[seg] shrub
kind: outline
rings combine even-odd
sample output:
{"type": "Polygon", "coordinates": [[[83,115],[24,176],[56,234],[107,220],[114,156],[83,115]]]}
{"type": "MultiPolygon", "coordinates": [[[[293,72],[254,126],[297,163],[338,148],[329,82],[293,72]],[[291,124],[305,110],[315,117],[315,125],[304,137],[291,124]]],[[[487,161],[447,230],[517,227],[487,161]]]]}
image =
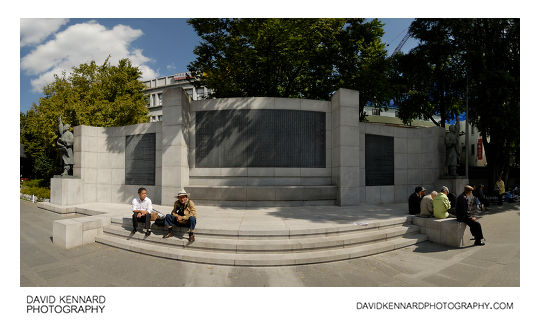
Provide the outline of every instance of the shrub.
{"type": "Polygon", "coordinates": [[[45,199],[49,199],[50,197],[50,189],[46,187],[43,186],[43,182],[44,183],[42,179],[36,179],[34,180],[24,181],[22,184],[20,192],[21,193],[23,194],[34,195],[40,200],[45,199]]]}

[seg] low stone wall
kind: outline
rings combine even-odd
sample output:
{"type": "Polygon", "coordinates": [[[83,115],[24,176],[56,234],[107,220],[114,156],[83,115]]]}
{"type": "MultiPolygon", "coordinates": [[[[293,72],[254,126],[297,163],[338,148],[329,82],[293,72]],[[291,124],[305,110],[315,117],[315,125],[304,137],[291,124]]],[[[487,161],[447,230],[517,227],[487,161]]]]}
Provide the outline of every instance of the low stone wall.
{"type": "Polygon", "coordinates": [[[465,229],[467,228],[466,224],[457,221],[456,218],[449,218],[443,219],[427,218],[413,217],[412,222],[413,223],[421,228],[421,233],[427,235],[429,241],[453,247],[464,247],[467,242],[464,238],[465,229]]]}
{"type": "Polygon", "coordinates": [[[53,241],[54,245],[67,249],[73,248],[82,245],[95,242],[96,236],[103,234],[103,227],[111,224],[111,216],[107,214],[101,214],[99,215],[69,219],[58,220],[53,223],[53,241]]]}

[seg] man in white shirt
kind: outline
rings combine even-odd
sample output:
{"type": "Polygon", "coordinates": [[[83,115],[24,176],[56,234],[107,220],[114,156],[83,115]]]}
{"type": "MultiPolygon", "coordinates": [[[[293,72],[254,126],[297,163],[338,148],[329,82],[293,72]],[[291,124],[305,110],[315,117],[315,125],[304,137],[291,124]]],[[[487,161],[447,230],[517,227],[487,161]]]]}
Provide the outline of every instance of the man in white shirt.
{"type": "Polygon", "coordinates": [[[137,231],[138,222],[145,222],[145,230],[146,228],[145,236],[149,236],[151,234],[150,227],[150,223],[152,208],[152,204],[151,200],[147,196],[147,190],[144,188],[138,188],[138,197],[135,197],[132,201],[132,211],[133,213],[132,218],[133,224],[133,228],[132,235],[137,231]]]}

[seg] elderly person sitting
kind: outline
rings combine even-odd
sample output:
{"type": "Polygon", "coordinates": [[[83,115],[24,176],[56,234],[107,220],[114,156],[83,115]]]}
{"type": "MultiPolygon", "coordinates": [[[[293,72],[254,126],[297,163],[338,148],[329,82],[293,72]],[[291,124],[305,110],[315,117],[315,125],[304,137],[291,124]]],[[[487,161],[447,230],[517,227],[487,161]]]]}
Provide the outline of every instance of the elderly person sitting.
{"type": "Polygon", "coordinates": [[[448,197],[449,189],[445,186],[443,186],[440,193],[433,199],[433,206],[434,214],[435,218],[442,219],[447,218],[449,215],[448,211],[451,207],[450,201],[449,201],[448,197]]]}
{"type": "Polygon", "coordinates": [[[168,233],[163,238],[168,238],[173,236],[173,225],[182,226],[187,226],[189,229],[189,242],[193,242],[195,239],[193,232],[196,224],[196,209],[193,201],[188,199],[188,194],[182,189],[177,196],[178,200],[174,204],[173,209],[171,213],[166,215],[165,220],[165,224],[168,228],[168,233]]]}
{"type": "Polygon", "coordinates": [[[433,199],[437,196],[437,192],[436,191],[432,191],[430,195],[425,195],[422,199],[420,205],[420,212],[421,213],[416,216],[423,217],[432,217],[433,215],[433,199]]]}

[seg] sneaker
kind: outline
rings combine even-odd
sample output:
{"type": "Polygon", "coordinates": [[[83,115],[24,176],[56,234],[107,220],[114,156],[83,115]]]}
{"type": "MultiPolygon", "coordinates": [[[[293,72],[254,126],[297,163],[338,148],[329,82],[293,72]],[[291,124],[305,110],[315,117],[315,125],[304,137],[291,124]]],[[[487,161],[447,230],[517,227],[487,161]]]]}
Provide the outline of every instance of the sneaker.
{"type": "Polygon", "coordinates": [[[477,241],[475,241],[474,246],[484,246],[485,244],[483,241],[479,240],[477,241]]]}
{"type": "Polygon", "coordinates": [[[190,242],[194,242],[195,240],[194,234],[192,233],[190,233],[189,236],[188,241],[190,242]]]}

